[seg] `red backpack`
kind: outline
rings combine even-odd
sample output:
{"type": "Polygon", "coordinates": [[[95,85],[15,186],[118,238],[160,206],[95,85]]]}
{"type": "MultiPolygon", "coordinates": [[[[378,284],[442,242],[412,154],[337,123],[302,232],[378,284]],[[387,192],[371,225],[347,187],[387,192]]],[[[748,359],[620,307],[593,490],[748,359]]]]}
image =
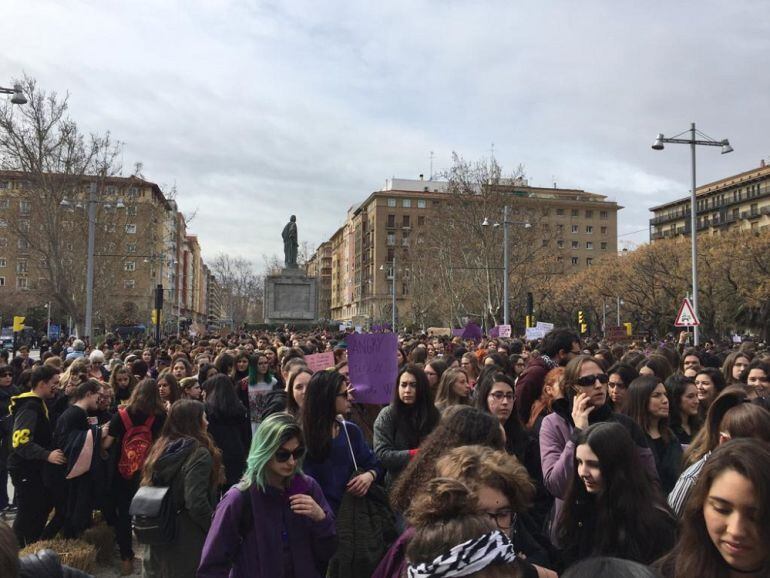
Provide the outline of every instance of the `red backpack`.
{"type": "Polygon", "coordinates": [[[126,479],[131,479],[143,466],[149,450],[153,442],[151,429],[156,416],[151,416],[142,424],[138,425],[134,425],[129,416],[126,408],[119,408],[118,412],[126,431],[123,437],[121,447],[121,452],[118,464],[118,470],[122,477],[126,479]]]}

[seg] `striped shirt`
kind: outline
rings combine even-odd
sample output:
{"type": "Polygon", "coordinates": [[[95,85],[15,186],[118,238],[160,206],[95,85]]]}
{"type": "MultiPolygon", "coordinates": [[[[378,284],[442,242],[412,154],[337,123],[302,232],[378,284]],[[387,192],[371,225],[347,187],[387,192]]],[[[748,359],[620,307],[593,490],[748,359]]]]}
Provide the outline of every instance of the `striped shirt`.
{"type": "Polygon", "coordinates": [[[703,457],[693,464],[682,473],[673,489],[668,497],[668,503],[678,518],[681,518],[684,507],[690,494],[696,483],[705,464],[712,452],[708,452],[703,457]]]}

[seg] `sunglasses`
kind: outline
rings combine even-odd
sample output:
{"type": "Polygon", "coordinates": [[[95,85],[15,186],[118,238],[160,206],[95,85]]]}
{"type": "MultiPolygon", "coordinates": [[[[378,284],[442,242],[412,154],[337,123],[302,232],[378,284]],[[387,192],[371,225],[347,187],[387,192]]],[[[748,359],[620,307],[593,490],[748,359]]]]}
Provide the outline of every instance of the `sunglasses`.
{"type": "Polygon", "coordinates": [[[5,377],[10,377],[14,374],[11,372],[3,372],[1,373],[0,374],[0,378],[5,377]]]}
{"type": "Polygon", "coordinates": [[[602,384],[607,384],[609,380],[609,376],[604,373],[598,373],[600,374],[590,375],[578,378],[576,381],[576,385],[583,387],[593,386],[597,380],[602,384]]]}
{"type": "Polygon", "coordinates": [[[283,449],[278,449],[275,454],[275,458],[277,462],[282,463],[286,463],[292,456],[296,462],[300,460],[306,455],[306,448],[301,446],[290,452],[290,451],[283,449]]]}

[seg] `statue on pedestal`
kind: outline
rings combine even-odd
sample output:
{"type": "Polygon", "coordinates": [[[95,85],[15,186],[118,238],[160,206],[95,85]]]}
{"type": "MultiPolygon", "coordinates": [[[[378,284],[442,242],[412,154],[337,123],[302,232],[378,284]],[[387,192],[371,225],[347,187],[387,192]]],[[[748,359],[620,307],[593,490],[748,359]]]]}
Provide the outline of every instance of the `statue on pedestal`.
{"type": "Polygon", "coordinates": [[[296,216],[291,214],[290,220],[285,226],[282,232],[282,238],[284,243],[285,265],[286,268],[297,268],[297,262],[298,246],[297,233],[296,216]]]}

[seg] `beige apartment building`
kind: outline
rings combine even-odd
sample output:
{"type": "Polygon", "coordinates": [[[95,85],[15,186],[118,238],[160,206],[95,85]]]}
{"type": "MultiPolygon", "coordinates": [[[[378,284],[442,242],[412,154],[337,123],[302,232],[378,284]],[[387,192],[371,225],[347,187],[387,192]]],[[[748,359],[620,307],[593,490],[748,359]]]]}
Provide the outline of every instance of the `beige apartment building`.
{"type": "MultiPolygon", "coordinates": [[[[94,321],[96,327],[129,323],[143,324],[150,328],[156,286],[162,282],[164,289],[163,321],[166,331],[174,330],[179,313],[206,322],[207,284],[196,238],[190,247],[181,242],[188,238],[183,218],[174,201],[167,199],[157,184],[136,177],[84,178],[80,184],[69,184],[63,198],[54,207],[38,190],[28,174],[11,171],[0,171],[0,297],[19,311],[51,302],[52,323],[67,324],[69,320],[53,295],[50,257],[56,259],[64,274],[70,275],[75,305],[85,308],[85,278],[87,255],[87,211],[89,195],[95,192],[96,204],[94,267],[94,321]],[[44,236],[47,228],[53,227],[59,234],[44,236]],[[54,247],[46,247],[45,237],[54,242],[54,247]]],[[[53,182],[57,175],[46,176],[53,182]]]]}
{"type": "MultiPolygon", "coordinates": [[[[770,167],[762,160],[759,167],[698,187],[696,193],[697,230],[710,234],[719,234],[723,231],[732,230],[745,230],[758,231],[770,226],[770,167]]],[[[650,220],[650,240],[653,242],[682,235],[689,236],[691,228],[691,197],[687,196],[671,202],[651,208],[653,216],[650,220]]]]}
{"type": "MultiPolygon", "coordinates": [[[[397,272],[411,268],[409,246],[420,241],[422,231],[442,203],[447,201],[447,182],[427,180],[389,179],[381,190],[373,192],[361,203],[349,208],[344,224],[320,247],[331,253],[330,287],[328,305],[333,321],[364,325],[390,319],[393,284],[392,260],[396,257],[396,301],[399,312],[408,310],[410,302],[408,285],[397,272]]],[[[530,187],[523,179],[502,184],[503,192],[510,195],[511,220],[534,210],[543,216],[539,224],[543,232],[543,243],[551,243],[561,269],[566,273],[582,270],[603,255],[617,254],[617,213],[620,207],[605,196],[580,190],[530,187]]]]}

